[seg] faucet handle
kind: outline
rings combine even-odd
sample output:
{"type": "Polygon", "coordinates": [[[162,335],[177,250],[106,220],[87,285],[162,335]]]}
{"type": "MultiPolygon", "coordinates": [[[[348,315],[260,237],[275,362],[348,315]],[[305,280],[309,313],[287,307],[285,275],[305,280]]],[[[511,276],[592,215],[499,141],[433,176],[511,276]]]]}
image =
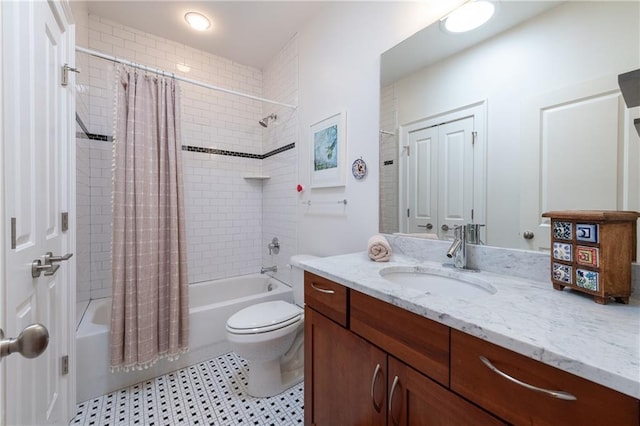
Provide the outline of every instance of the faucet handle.
{"type": "Polygon", "coordinates": [[[466,225],[467,229],[467,242],[473,244],[479,244],[484,245],[484,242],[480,238],[480,228],[486,226],[485,224],[475,224],[471,223],[466,225]]]}

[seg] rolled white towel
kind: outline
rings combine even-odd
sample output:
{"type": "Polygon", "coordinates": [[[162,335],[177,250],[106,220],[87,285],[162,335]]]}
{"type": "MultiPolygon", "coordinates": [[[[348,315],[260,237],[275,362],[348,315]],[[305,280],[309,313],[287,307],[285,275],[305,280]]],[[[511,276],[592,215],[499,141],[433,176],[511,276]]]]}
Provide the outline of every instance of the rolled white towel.
{"type": "Polygon", "coordinates": [[[389,260],[392,253],[391,247],[388,242],[384,236],[378,234],[371,237],[368,241],[368,249],[367,247],[368,256],[373,260],[379,262],[384,262],[389,260]]]}

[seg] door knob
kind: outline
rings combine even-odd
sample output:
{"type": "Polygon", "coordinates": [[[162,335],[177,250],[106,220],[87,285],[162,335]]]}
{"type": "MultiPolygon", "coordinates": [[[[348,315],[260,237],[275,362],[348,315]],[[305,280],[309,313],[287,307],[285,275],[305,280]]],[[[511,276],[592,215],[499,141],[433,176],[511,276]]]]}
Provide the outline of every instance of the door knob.
{"type": "Polygon", "coordinates": [[[18,352],[23,356],[27,358],[34,358],[42,354],[47,348],[49,340],[49,334],[47,328],[40,324],[31,324],[23,329],[17,338],[4,338],[4,331],[0,328],[0,359],[13,353],[18,352]]]}
{"type": "Polygon", "coordinates": [[[441,227],[442,231],[446,231],[445,232],[449,230],[450,229],[448,225],[447,224],[443,224],[441,227]]]}
{"type": "Polygon", "coordinates": [[[72,253],[68,253],[63,256],[53,256],[53,252],[47,252],[44,256],[44,263],[40,259],[36,259],[32,262],[32,266],[31,270],[33,278],[39,278],[43,271],[45,276],[51,276],[55,274],[60,267],[60,265],[54,265],[54,263],[65,261],[72,257],[74,255],[72,253]]]}
{"type": "Polygon", "coordinates": [[[42,272],[44,271],[46,276],[51,276],[55,274],[60,267],[60,265],[54,265],[51,263],[42,263],[40,259],[37,259],[32,262],[31,272],[33,278],[39,278],[42,272]]]}
{"type": "Polygon", "coordinates": [[[534,238],[534,233],[531,231],[525,231],[523,234],[523,238],[527,240],[530,240],[534,238]]]}
{"type": "Polygon", "coordinates": [[[74,253],[68,253],[63,256],[53,256],[53,252],[47,252],[45,255],[45,264],[47,263],[51,263],[65,261],[72,257],[74,253]]]}
{"type": "Polygon", "coordinates": [[[430,223],[425,224],[427,225],[417,225],[417,227],[422,227],[428,229],[426,230],[431,230],[433,227],[434,226],[430,223]]]}

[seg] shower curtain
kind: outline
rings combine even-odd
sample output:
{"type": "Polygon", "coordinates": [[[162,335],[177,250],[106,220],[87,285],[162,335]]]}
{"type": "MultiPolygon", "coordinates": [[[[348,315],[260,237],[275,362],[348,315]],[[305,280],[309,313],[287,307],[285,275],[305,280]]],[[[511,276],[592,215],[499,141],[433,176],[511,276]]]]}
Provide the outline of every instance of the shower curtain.
{"type": "Polygon", "coordinates": [[[117,65],[116,102],[114,114],[114,171],[112,260],[113,267],[112,306],[110,337],[111,371],[148,368],[161,358],[177,359],[180,354],[188,350],[189,318],[183,180],[182,175],[179,100],[179,88],[174,80],[134,70],[122,65],[117,65]]]}

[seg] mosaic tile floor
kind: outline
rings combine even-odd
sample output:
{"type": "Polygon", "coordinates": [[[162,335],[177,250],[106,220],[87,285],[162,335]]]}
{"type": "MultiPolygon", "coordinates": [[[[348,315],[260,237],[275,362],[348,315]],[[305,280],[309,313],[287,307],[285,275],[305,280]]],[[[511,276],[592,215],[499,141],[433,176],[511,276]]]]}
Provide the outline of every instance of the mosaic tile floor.
{"type": "Polygon", "coordinates": [[[267,398],[254,398],[246,394],[247,378],[247,366],[244,360],[232,352],[190,367],[78,404],[77,413],[69,425],[143,425],[148,426],[171,425],[214,425],[218,426],[255,425],[303,425],[303,383],[297,385],[276,396],[267,398]]]}

